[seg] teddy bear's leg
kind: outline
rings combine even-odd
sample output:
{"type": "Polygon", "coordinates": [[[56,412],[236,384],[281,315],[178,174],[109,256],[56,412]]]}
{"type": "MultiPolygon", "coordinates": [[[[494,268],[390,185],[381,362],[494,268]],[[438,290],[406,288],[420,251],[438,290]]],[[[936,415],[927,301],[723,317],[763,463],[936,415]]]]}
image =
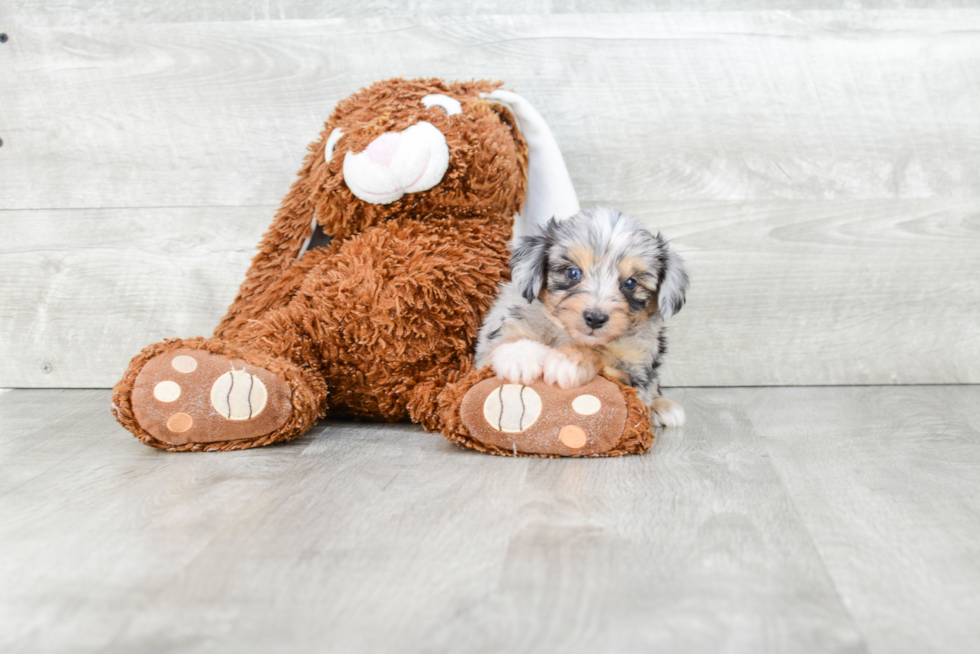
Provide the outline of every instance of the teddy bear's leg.
{"type": "Polygon", "coordinates": [[[143,442],[154,447],[175,451],[244,449],[291,439],[306,431],[322,414],[326,388],[318,376],[285,359],[215,339],[171,339],[150,346],[134,358],[124,376],[114,389],[113,404],[117,419],[143,442]]]}
{"type": "Polygon", "coordinates": [[[467,447],[499,455],[552,457],[613,456],[642,453],[649,449],[654,437],[649,411],[633,389],[601,375],[581,387],[565,390],[539,380],[529,385],[512,384],[496,378],[491,370],[483,369],[469,374],[447,389],[440,397],[440,410],[444,417],[443,433],[445,437],[467,447]]]}
{"type": "MultiPolygon", "coordinates": [[[[262,313],[249,312],[249,318],[228,322],[233,328],[217,329],[215,338],[172,339],[146,347],[131,363],[114,391],[113,404],[117,420],[148,445],[173,451],[243,449],[289,440],[303,433],[323,415],[326,387],[315,364],[318,358],[289,304],[310,271],[307,262],[296,262],[286,268],[266,290],[262,313]]],[[[242,317],[234,304],[228,315],[242,317]]]]}

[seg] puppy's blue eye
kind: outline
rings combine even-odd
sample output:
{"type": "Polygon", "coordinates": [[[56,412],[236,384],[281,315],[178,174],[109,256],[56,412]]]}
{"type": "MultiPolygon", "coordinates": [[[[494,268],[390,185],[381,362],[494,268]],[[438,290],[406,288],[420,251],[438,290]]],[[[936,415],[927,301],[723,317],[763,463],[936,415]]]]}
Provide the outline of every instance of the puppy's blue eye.
{"type": "Polygon", "coordinates": [[[581,271],[575,267],[571,267],[566,270],[567,277],[572,280],[578,280],[581,276],[581,271]]]}
{"type": "Polygon", "coordinates": [[[630,291],[635,289],[637,285],[637,280],[631,277],[624,281],[623,285],[625,289],[630,291]]]}

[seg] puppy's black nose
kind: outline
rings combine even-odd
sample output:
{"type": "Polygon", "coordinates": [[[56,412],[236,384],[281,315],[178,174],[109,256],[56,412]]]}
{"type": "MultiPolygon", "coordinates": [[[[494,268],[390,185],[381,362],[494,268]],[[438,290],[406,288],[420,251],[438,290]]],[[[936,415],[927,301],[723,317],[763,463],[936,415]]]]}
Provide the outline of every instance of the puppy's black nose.
{"type": "Polygon", "coordinates": [[[599,329],[608,322],[609,317],[607,314],[592,310],[587,310],[583,313],[583,317],[586,324],[590,329],[599,329]]]}

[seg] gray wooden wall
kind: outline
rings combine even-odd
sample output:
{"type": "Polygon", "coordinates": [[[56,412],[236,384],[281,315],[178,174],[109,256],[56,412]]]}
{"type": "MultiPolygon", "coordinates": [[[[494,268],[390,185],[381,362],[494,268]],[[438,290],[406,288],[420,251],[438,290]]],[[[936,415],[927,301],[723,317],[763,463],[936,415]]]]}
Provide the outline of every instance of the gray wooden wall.
{"type": "Polygon", "coordinates": [[[673,320],[665,380],[670,385],[980,383],[980,2],[749,1],[738,4],[714,0],[600,3],[595,0],[354,2],[292,1],[100,2],[3,0],[0,17],[0,133],[0,387],[109,387],[140,347],[165,337],[208,334],[232,299],[261,234],[335,101],[373,81],[398,76],[500,79],[533,102],[554,128],[584,206],[608,203],[668,234],[689,263],[694,278],[687,307],[673,320]]]}

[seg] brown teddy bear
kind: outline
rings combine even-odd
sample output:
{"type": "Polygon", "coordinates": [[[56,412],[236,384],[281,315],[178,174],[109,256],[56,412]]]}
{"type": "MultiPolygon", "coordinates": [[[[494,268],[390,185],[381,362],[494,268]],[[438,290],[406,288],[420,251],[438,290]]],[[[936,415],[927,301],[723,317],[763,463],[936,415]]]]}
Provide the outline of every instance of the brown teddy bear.
{"type": "Polygon", "coordinates": [[[316,140],[262,242],[238,294],[211,338],[172,339],[149,346],[133,359],[113,393],[113,411],[119,422],[147,445],[173,451],[242,449],[294,439],[328,413],[388,421],[410,420],[466,446],[498,454],[548,456],[614,455],[646,451],[653,437],[648,411],[632,389],[601,376],[576,393],[534,384],[543,403],[533,430],[514,429],[479,414],[488,406],[504,405],[508,397],[490,371],[474,369],[472,355],[477,333],[501,283],[508,279],[508,240],[553,216],[567,217],[579,208],[561,156],[547,125],[526,102],[489,81],[447,83],[434,79],[396,79],[374,84],[340,102],[316,140]],[[603,405],[584,418],[571,406],[586,391],[603,405]]]}

